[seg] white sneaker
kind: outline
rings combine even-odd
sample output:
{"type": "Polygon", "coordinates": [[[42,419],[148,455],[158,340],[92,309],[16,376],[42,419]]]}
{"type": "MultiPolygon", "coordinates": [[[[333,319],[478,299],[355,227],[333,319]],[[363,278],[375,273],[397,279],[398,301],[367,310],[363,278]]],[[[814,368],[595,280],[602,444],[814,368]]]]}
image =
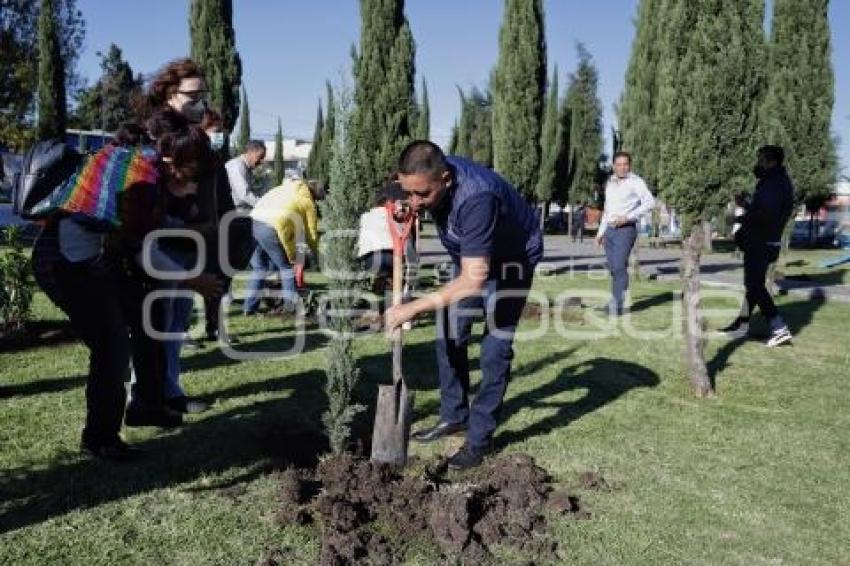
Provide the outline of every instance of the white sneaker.
{"type": "Polygon", "coordinates": [[[767,347],[776,347],[781,345],[787,343],[791,342],[792,338],[792,334],[786,325],[782,327],[773,331],[770,338],[766,343],[767,347]]]}

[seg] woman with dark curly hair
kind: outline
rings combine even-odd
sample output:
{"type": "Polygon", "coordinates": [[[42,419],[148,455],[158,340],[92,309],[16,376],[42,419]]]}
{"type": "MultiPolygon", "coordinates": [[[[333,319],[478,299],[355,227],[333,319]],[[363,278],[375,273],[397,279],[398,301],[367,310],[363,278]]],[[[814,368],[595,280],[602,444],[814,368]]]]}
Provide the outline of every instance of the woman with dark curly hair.
{"type": "MultiPolygon", "coordinates": [[[[207,107],[208,91],[204,74],[199,65],[190,58],[182,58],[170,62],[157,72],[151,81],[146,93],[137,104],[137,115],[140,123],[147,124],[148,120],[157,112],[167,110],[183,117],[188,123],[200,125],[207,107]]],[[[151,136],[155,138],[159,132],[155,131],[150,131],[151,136]]]]}

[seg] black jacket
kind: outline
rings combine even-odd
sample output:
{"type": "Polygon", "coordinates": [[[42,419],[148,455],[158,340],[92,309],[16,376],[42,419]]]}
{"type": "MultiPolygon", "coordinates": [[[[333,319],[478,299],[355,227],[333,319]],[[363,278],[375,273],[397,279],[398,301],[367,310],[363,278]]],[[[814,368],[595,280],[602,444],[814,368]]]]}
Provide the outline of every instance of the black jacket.
{"type": "Polygon", "coordinates": [[[751,203],[742,219],[742,226],[735,238],[743,248],[745,244],[764,244],[770,242],[780,242],[785,226],[793,213],[794,207],[794,186],[784,167],[779,167],[769,171],[765,176],[758,181],[751,203]]]}

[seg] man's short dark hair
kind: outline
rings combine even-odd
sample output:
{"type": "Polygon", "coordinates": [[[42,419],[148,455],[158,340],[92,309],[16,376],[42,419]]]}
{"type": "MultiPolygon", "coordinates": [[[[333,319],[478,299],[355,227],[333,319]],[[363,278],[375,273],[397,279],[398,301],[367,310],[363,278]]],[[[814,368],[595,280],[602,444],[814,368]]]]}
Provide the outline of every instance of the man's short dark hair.
{"type": "Polygon", "coordinates": [[[245,149],[245,153],[257,152],[261,152],[266,153],[266,147],[264,142],[259,140],[249,140],[246,144],[245,149]]]}
{"type": "Polygon", "coordinates": [[[628,161],[631,166],[632,160],[632,154],[626,151],[619,151],[614,154],[613,158],[612,163],[616,162],[618,158],[623,157],[627,158],[628,161]]]}
{"type": "Polygon", "coordinates": [[[314,200],[318,201],[322,200],[326,197],[327,191],[327,187],[323,181],[314,179],[312,179],[305,181],[308,187],[314,200]]]}
{"type": "Polygon", "coordinates": [[[758,155],[764,158],[768,162],[774,162],[780,166],[784,164],[785,156],[784,150],[781,146],[771,145],[766,145],[759,148],[758,155]]]}
{"type": "Polygon", "coordinates": [[[427,175],[435,179],[440,177],[447,169],[447,165],[445,156],[441,148],[432,142],[423,140],[418,140],[412,142],[405,147],[401,154],[398,165],[398,173],[404,175],[427,175]]]}

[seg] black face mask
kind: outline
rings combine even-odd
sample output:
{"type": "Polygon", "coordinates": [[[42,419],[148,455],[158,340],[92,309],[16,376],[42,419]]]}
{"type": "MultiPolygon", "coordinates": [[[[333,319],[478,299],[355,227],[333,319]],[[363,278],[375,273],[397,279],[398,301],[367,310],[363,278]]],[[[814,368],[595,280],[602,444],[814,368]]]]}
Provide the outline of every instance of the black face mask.
{"type": "Polygon", "coordinates": [[[202,100],[196,101],[188,101],[181,106],[181,113],[190,123],[197,124],[203,120],[204,113],[207,107],[206,102],[202,100]]]}
{"type": "Polygon", "coordinates": [[[761,164],[757,164],[753,169],[753,173],[757,179],[762,179],[767,175],[768,169],[761,164]]]}

